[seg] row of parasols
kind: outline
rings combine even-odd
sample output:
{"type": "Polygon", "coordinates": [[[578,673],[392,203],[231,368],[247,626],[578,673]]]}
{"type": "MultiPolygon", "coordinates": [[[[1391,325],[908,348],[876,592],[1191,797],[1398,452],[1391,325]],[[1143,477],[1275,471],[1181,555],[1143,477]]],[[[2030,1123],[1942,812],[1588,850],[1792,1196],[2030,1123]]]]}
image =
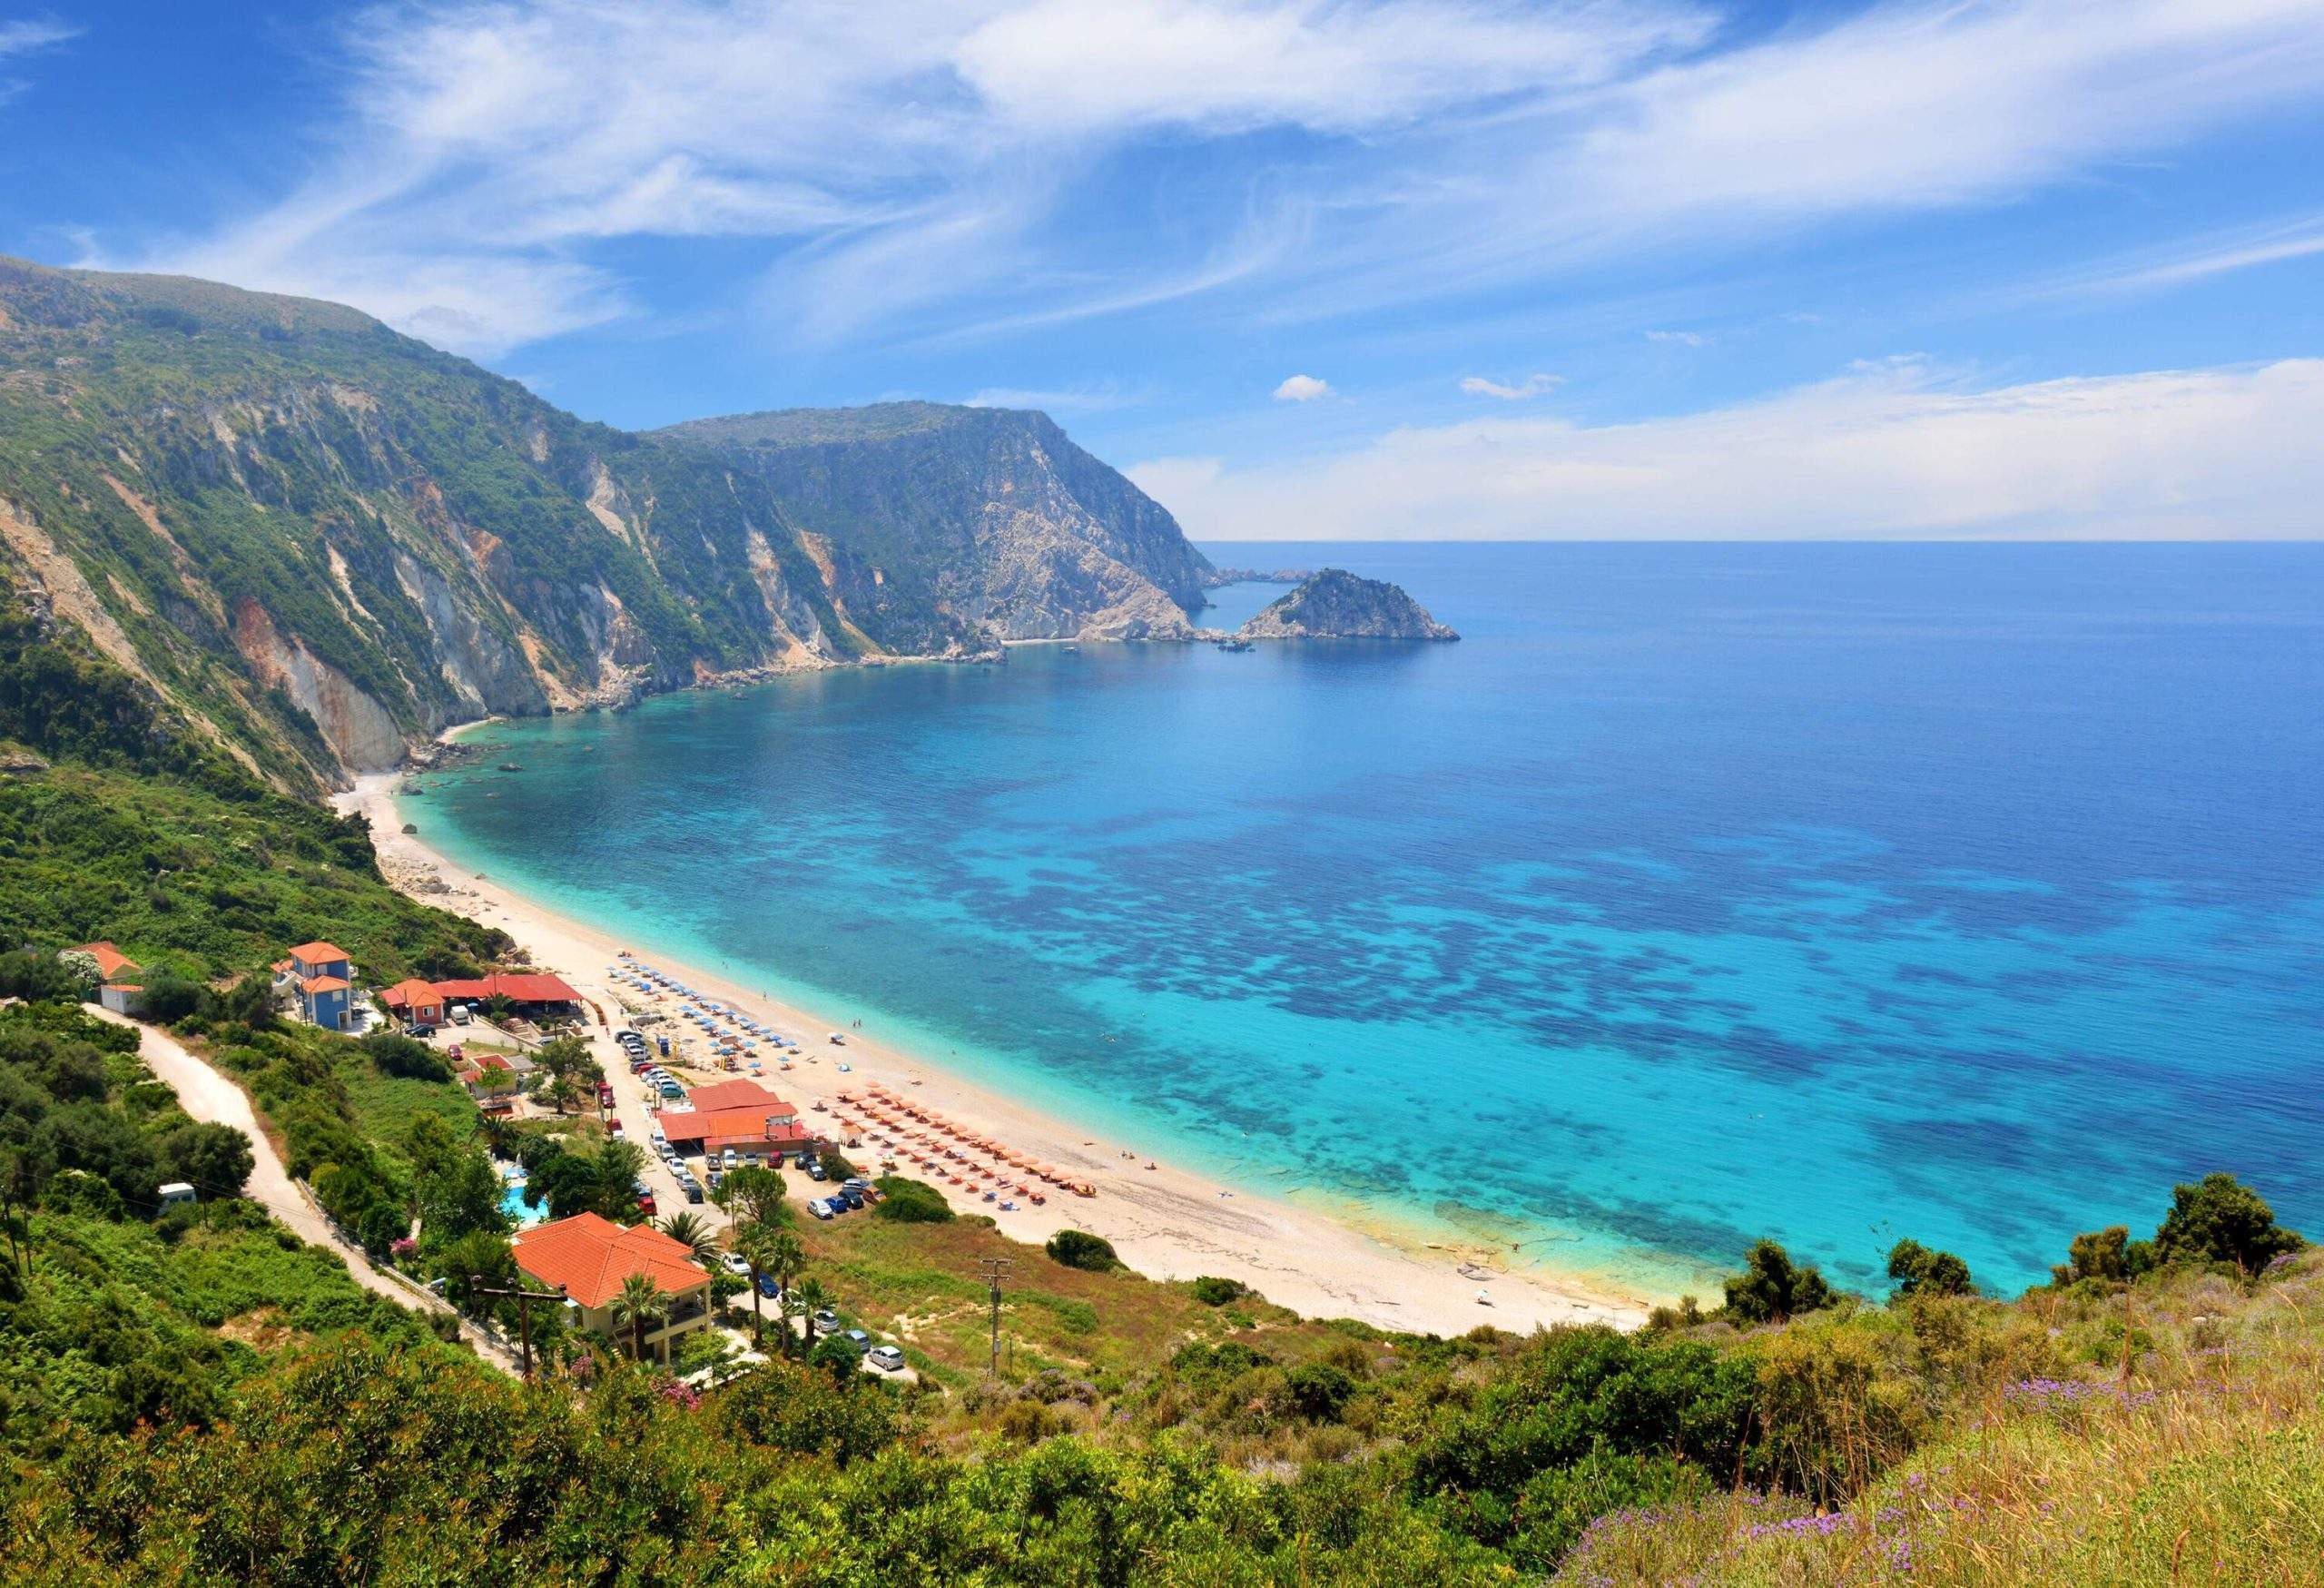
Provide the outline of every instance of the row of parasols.
{"type": "Polygon", "coordinates": [[[1095,1188],[1088,1183],[1068,1179],[1061,1171],[1017,1153],[1013,1149],[955,1125],[916,1100],[896,1096],[880,1085],[871,1084],[862,1099],[844,1090],[836,1095],[839,1103],[862,1112],[869,1123],[862,1126],[842,1115],[840,1122],[856,1129],[884,1129],[901,1141],[890,1144],[914,1167],[964,1188],[973,1181],[990,1182],[997,1189],[1009,1189],[1039,1205],[1047,1198],[1029,1184],[1035,1179],[1082,1197],[1095,1197],[1095,1188]],[[1027,1183],[1008,1184],[1017,1174],[1026,1177],[1027,1183]],[[981,1153],[992,1162],[980,1162],[970,1154],[981,1153]]]}

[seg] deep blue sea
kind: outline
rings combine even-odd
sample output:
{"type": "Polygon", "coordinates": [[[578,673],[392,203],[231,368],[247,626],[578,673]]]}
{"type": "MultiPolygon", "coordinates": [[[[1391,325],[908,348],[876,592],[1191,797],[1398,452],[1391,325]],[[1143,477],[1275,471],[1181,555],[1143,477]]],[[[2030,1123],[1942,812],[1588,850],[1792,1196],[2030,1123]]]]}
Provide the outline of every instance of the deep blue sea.
{"type": "MultiPolygon", "coordinates": [[[[1956,1250],[1994,1287],[2036,1281],[2081,1228],[2157,1222],[2173,1181],[2226,1168],[2257,1184],[2289,1221],[2324,1230],[2324,547],[1363,546],[1206,547],[1221,564],[1334,563],[1400,582],[1466,638],[1459,645],[1020,647],[1002,666],[842,671],[487,731],[491,750],[408,809],[428,841],[555,905],[764,988],[1233,1181],[1488,1239],[1662,1294],[1701,1289],[1761,1234],[1870,1289],[1899,1235],[1956,1250]]],[[[1229,623],[1280,591],[1246,586],[1219,595],[1229,623]]]]}

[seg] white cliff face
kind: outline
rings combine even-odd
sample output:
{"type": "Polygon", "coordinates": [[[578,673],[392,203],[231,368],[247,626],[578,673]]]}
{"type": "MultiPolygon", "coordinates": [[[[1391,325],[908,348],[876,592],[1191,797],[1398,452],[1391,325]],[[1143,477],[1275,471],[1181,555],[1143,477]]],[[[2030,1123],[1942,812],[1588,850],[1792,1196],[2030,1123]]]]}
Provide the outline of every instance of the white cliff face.
{"type": "Polygon", "coordinates": [[[61,271],[0,259],[0,575],[40,596],[202,729],[285,786],[345,781],[462,720],[603,705],[724,677],[894,656],[990,657],[1002,638],[1187,638],[1210,568],[1164,509],[1038,414],[912,405],[711,420],[639,437],[582,422],[516,386],[340,307],[176,279],[61,271]]]}
{"type": "Polygon", "coordinates": [[[796,410],[694,421],[655,435],[716,456],[764,484],[786,517],[839,557],[852,557],[877,576],[867,587],[847,591],[848,613],[882,645],[901,645],[928,612],[946,611],[1005,640],[1190,637],[1209,567],[1166,511],[1038,413],[903,402],[839,410],[796,410]]]}

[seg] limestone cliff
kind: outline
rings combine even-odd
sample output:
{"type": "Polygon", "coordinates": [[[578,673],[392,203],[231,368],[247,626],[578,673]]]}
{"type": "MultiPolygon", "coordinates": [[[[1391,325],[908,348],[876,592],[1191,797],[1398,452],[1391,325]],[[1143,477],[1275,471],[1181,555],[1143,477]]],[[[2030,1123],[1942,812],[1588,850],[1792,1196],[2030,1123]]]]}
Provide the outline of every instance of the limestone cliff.
{"type": "Polygon", "coordinates": [[[0,258],[0,578],[64,615],[177,712],[282,787],[308,790],[394,763],[412,743],[460,721],[612,703],[720,678],[892,656],[988,657],[1002,637],[1184,636],[1206,565],[1164,511],[1040,416],[917,405],[720,421],[643,437],[578,420],[512,383],[343,307],[175,278],[60,271],[0,258]]]}
{"type": "Polygon", "coordinates": [[[707,448],[763,482],[801,527],[856,555],[876,570],[881,592],[865,604],[875,614],[889,605],[950,609],[1009,638],[1187,638],[1211,568],[1168,513],[1125,478],[1073,443],[1046,415],[1031,411],[907,402],[846,409],[798,409],[693,421],[654,433],[655,438],[707,448]]]}
{"type": "Polygon", "coordinates": [[[1364,578],[1342,569],[1324,568],[1257,613],[1237,631],[1242,639],[1271,639],[1348,637],[1452,641],[1460,637],[1452,629],[1437,622],[1399,586],[1364,578]]]}

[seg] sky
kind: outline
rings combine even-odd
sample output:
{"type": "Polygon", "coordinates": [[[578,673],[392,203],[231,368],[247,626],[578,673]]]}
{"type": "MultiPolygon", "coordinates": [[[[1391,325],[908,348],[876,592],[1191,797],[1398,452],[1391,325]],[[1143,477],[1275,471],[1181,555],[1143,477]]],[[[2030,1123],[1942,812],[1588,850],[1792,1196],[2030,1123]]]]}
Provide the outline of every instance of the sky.
{"type": "Polygon", "coordinates": [[[591,419],[638,429],[709,414],[906,398],[1041,408],[1207,538],[2319,538],[2324,518],[2324,0],[510,0],[335,6],[309,0],[0,0],[0,251],[58,265],[167,271],[350,302],[591,419]]]}

